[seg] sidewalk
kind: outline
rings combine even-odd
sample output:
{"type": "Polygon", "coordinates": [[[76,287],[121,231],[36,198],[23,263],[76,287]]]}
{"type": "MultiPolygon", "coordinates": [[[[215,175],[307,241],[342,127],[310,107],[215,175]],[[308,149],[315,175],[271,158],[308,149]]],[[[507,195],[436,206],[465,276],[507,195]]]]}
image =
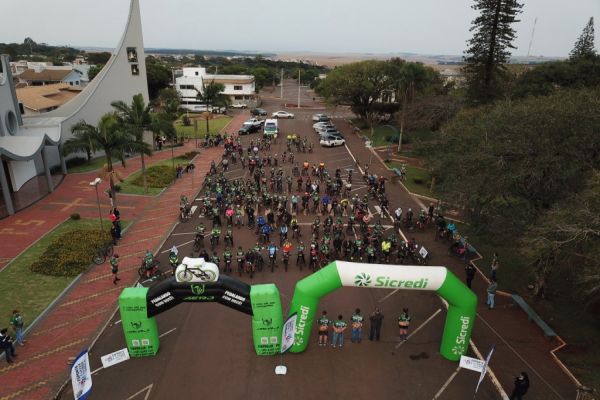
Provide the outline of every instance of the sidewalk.
{"type": "MultiPolygon", "coordinates": [[[[107,263],[91,268],[69,292],[64,296],[48,315],[28,336],[26,346],[17,348],[18,359],[12,364],[0,363],[0,399],[25,398],[31,400],[46,399],[52,396],[67,378],[69,369],[67,360],[89,346],[116,307],[116,301],[123,288],[132,284],[137,280],[137,270],[146,249],[155,250],[170,230],[179,212],[177,205],[181,194],[192,196],[198,191],[212,160],[221,156],[222,148],[201,149],[201,156],[195,159],[194,187],[191,174],[185,174],[159,196],[153,197],[120,195],[118,199],[122,218],[134,221],[115,250],[120,256],[119,285],[113,285],[110,268],[107,263]]],[[[60,223],[74,211],[86,217],[97,217],[95,193],[87,184],[98,175],[93,173],[68,175],[56,191],[35,205],[13,216],[0,221],[0,233],[6,236],[10,235],[12,240],[4,240],[0,257],[13,258],[40,237],[60,223]]],[[[127,169],[119,171],[125,176],[139,169],[140,159],[128,160],[127,169]]],[[[171,157],[171,150],[156,153],[146,165],[171,157]]],[[[175,151],[176,155],[193,150],[193,142],[175,151]]],[[[105,194],[101,200],[103,212],[110,208],[105,194]]]]}
{"type": "MultiPolygon", "coordinates": [[[[488,310],[485,304],[487,284],[479,274],[473,282],[473,291],[478,297],[478,313],[473,331],[472,338],[484,357],[492,346],[496,346],[490,365],[503,387],[509,394],[512,389],[514,377],[524,370],[530,375],[531,387],[526,398],[563,399],[571,399],[576,397],[576,385],[551,358],[550,351],[559,344],[547,340],[537,325],[528,321],[526,314],[507,297],[496,296],[496,309],[488,310]]],[[[422,231],[409,232],[403,231],[409,239],[414,237],[418,243],[424,245],[431,255],[431,265],[442,265],[447,267],[461,280],[465,278],[464,266],[465,262],[447,254],[450,243],[434,241],[434,231],[432,227],[428,227],[422,231]]],[[[394,209],[400,205],[405,212],[410,206],[416,216],[424,203],[415,199],[399,184],[391,183],[392,172],[386,169],[377,157],[373,157],[369,171],[387,178],[386,191],[391,203],[389,208],[394,209]]],[[[367,164],[372,152],[364,146],[364,140],[357,135],[352,133],[345,135],[346,144],[362,167],[367,164]]],[[[344,121],[337,124],[343,132],[353,132],[352,127],[344,121]]],[[[502,290],[502,280],[511,279],[498,272],[499,290],[502,290]]],[[[478,263],[479,267],[490,263],[484,260],[478,263]]]]}

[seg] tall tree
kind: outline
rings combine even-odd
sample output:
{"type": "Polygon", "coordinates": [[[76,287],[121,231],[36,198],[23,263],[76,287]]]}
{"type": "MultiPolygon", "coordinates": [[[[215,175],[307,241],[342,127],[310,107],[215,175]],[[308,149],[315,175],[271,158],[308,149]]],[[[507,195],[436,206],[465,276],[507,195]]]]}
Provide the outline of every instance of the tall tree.
{"type": "MultiPolygon", "coordinates": [[[[223,94],[225,87],[222,83],[209,82],[208,84],[205,84],[203,82],[202,91],[197,93],[197,98],[204,103],[207,107],[207,113],[210,113],[213,106],[227,106],[229,101],[228,97],[223,94]]],[[[205,115],[206,124],[207,132],[207,136],[209,133],[209,115],[205,115]]]]}
{"type": "Polygon", "coordinates": [[[515,49],[512,43],[515,38],[515,31],[511,24],[518,22],[517,15],[521,12],[522,6],[518,0],[477,0],[472,8],[480,13],[472,23],[471,31],[474,35],[468,42],[468,48],[465,52],[464,60],[466,64],[464,70],[467,80],[467,95],[472,104],[483,104],[488,103],[502,96],[502,86],[507,74],[504,64],[508,62],[510,55],[509,49],[515,49]]]}
{"type": "MultiPolygon", "coordinates": [[[[82,120],[72,127],[72,132],[76,137],[85,138],[89,141],[92,152],[99,151],[103,151],[105,155],[106,161],[105,172],[109,180],[110,189],[115,207],[117,202],[115,187],[115,178],[119,178],[113,168],[113,157],[124,162],[124,153],[127,149],[139,147],[138,143],[128,134],[122,130],[115,113],[107,113],[101,117],[96,127],[82,120]]],[[[76,148],[65,147],[63,151],[66,153],[80,151],[76,148]]]]}
{"type": "Polygon", "coordinates": [[[584,28],[582,33],[575,44],[574,48],[570,53],[570,59],[573,60],[584,58],[593,58],[597,54],[595,49],[594,42],[595,38],[594,23],[594,19],[592,16],[584,28]]]}
{"type": "Polygon", "coordinates": [[[117,116],[125,131],[134,137],[136,142],[136,146],[133,150],[139,151],[141,157],[142,175],[144,192],[147,192],[147,187],[145,161],[145,155],[152,155],[152,147],[144,142],[144,133],[148,128],[151,122],[150,109],[149,105],[145,104],[142,94],[133,95],[131,106],[122,101],[115,101],[110,104],[117,112],[117,116]]]}

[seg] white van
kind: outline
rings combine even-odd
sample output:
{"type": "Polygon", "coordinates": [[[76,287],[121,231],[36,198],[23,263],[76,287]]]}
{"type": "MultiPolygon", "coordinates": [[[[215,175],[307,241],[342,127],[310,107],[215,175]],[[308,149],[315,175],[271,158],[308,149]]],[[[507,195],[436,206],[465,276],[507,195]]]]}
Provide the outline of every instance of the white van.
{"type": "Polygon", "coordinates": [[[275,138],[277,138],[278,132],[278,120],[276,119],[266,119],[264,125],[264,137],[275,138]]]}

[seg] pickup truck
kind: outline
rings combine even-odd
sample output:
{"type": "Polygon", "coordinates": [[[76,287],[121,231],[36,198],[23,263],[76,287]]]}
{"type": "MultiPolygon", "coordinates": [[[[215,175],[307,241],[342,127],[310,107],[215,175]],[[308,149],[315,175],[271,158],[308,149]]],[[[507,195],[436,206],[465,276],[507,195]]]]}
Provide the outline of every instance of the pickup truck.
{"type": "Polygon", "coordinates": [[[262,127],[264,123],[264,120],[261,120],[256,118],[252,118],[243,123],[245,124],[243,125],[252,125],[258,128],[262,127]]]}

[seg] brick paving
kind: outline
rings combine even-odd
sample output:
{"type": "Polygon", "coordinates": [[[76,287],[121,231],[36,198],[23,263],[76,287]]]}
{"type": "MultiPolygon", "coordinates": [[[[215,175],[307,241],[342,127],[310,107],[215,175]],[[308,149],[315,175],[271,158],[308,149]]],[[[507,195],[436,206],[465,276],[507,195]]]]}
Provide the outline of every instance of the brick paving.
{"type": "MultiPolygon", "coordinates": [[[[194,160],[196,167],[193,186],[191,174],[186,174],[157,197],[119,195],[118,204],[123,219],[134,221],[114,251],[120,255],[120,284],[114,286],[108,263],[92,267],[35,328],[28,334],[26,346],[17,348],[18,357],[14,364],[0,363],[0,399],[46,399],[52,396],[69,375],[68,358],[76,355],[84,348],[89,346],[115,308],[117,299],[123,287],[133,284],[137,279],[137,269],[146,249],[155,250],[169,231],[180,211],[177,206],[181,193],[192,196],[198,191],[203,177],[208,170],[211,161],[220,157],[222,148],[201,149],[201,155],[194,160]]],[[[75,212],[80,213],[82,217],[97,217],[96,194],[88,184],[97,176],[97,172],[68,175],[56,191],[41,201],[9,218],[0,220],[0,240],[10,237],[10,241],[4,239],[0,254],[0,267],[4,267],[8,262],[75,212]]],[[[119,172],[125,177],[141,168],[139,158],[127,160],[127,168],[118,167],[119,172]]],[[[171,150],[156,153],[146,161],[147,165],[171,157],[171,150]]],[[[107,213],[111,207],[103,191],[108,186],[104,181],[100,186],[102,211],[107,213]]],[[[193,149],[194,142],[190,141],[186,146],[176,149],[175,156],[193,149]]]]}

